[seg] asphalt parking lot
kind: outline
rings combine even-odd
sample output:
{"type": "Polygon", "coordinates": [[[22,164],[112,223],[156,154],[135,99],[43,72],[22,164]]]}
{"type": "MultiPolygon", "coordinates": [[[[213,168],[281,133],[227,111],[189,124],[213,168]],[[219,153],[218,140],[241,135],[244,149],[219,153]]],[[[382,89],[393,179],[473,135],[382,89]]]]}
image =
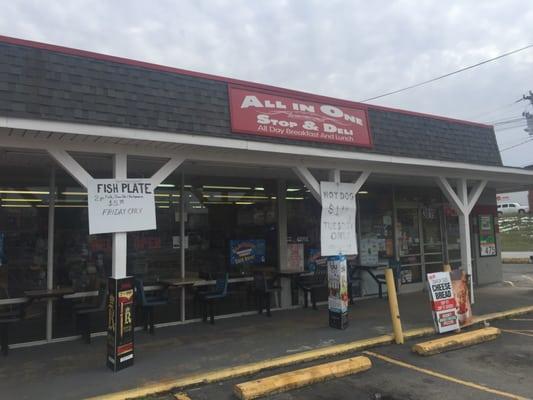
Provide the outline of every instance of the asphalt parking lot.
{"type": "MultiPolygon", "coordinates": [[[[409,342],[402,346],[394,345],[376,348],[365,353],[373,362],[372,369],[363,373],[329,381],[284,393],[273,395],[265,398],[273,400],[334,399],[417,400],[422,399],[516,399],[533,398],[533,314],[496,322],[491,325],[502,329],[502,335],[494,341],[429,357],[423,357],[413,354],[410,349],[412,345],[425,339],[409,342]]],[[[186,394],[193,400],[208,399],[235,399],[233,392],[233,384],[286,371],[277,370],[260,374],[255,376],[187,390],[186,394]]]]}

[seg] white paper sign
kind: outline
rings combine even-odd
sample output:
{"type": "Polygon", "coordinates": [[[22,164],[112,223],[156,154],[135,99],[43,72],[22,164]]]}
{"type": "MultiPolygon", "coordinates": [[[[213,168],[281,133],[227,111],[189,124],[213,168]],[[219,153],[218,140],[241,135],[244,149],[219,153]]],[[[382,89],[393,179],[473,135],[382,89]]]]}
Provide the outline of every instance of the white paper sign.
{"type": "Polygon", "coordinates": [[[155,203],[152,183],[147,179],[98,179],[90,181],[88,188],[89,232],[91,234],[148,230],[156,229],[155,203]]]}
{"type": "MultiPolygon", "coordinates": [[[[173,249],[180,249],[181,245],[181,237],[179,236],[172,236],[173,249]]],[[[184,248],[187,249],[189,248],[188,240],[189,238],[188,236],[184,236],[184,248]]]]}
{"type": "Polygon", "coordinates": [[[357,254],[357,244],[355,224],[356,218],[356,195],[355,184],[349,183],[321,182],[320,185],[322,204],[321,225],[321,256],[332,256],[341,254],[346,255],[352,255],[357,254]]]}

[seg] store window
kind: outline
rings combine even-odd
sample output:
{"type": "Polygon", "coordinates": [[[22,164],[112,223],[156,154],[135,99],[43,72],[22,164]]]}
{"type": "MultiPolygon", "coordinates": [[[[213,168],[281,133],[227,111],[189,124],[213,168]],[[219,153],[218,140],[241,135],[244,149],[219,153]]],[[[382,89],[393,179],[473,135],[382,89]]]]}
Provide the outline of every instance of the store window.
{"type": "Polygon", "coordinates": [[[155,192],[157,230],[141,231],[128,233],[128,274],[141,278],[148,282],[155,282],[168,278],[177,278],[181,275],[180,242],[180,195],[179,188],[157,188],[155,192]]]}
{"type": "Polygon", "coordinates": [[[420,222],[419,209],[416,207],[401,207],[397,209],[398,246],[400,262],[402,266],[401,275],[401,283],[404,284],[418,283],[422,282],[422,253],[420,237],[420,222]]]}
{"type": "Polygon", "coordinates": [[[324,264],[325,260],[320,255],[320,228],[321,206],[310,194],[308,190],[300,184],[289,183],[286,189],[287,222],[288,244],[301,248],[298,251],[302,253],[304,257],[303,262],[304,269],[308,271],[314,271],[317,263],[324,264]]]}
{"type": "Polygon", "coordinates": [[[389,187],[365,187],[358,193],[359,219],[359,235],[360,239],[359,248],[359,264],[369,266],[387,264],[394,256],[394,229],[393,218],[392,189],[389,187]]]}
{"type": "MultiPolygon", "coordinates": [[[[21,305],[10,305],[6,303],[25,296],[25,291],[46,288],[47,280],[48,211],[49,193],[49,161],[45,155],[16,153],[12,156],[6,151],[2,161],[0,180],[0,302],[0,312],[17,309],[21,305]]],[[[26,317],[10,329],[10,344],[44,339],[46,334],[46,302],[37,301],[26,307],[26,317]]]]}
{"type": "Polygon", "coordinates": [[[442,271],[443,265],[443,252],[442,229],[442,208],[435,204],[423,206],[421,209],[422,226],[423,236],[423,260],[426,274],[436,272],[442,271]]]}
{"type": "MultiPolygon", "coordinates": [[[[98,291],[107,284],[107,279],[111,274],[112,234],[89,235],[87,196],[86,190],[80,186],[75,184],[71,177],[62,171],[57,171],[56,197],[54,209],[55,217],[54,236],[54,273],[53,277],[54,287],[72,287],[76,295],[69,295],[54,302],[53,323],[53,338],[76,335],[73,308],[80,304],[97,306],[100,301],[98,297],[98,291]]],[[[100,332],[105,330],[106,315],[104,309],[92,316],[92,332],[100,332]]]]}
{"type": "MultiPolygon", "coordinates": [[[[156,323],[163,323],[181,320],[181,293],[178,289],[161,287],[160,281],[167,279],[177,278],[181,277],[180,232],[180,210],[181,192],[178,184],[166,183],[155,189],[155,194],[157,230],[132,232],[128,233],[127,271],[129,275],[142,280],[146,291],[160,291],[165,288],[164,296],[169,300],[166,305],[155,307],[154,316],[156,323]]],[[[143,317],[140,313],[136,324],[141,326],[143,317]]]]}
{"type": "MultiPolygon", "coordinates": [[[[299,183],[293,182],[289,182],[286,189],[285,203],[287,208],[288,258],[288,269],[302,269],[313,273],[317,267],[325,268],[326,264],[326,258],[321,256],[320,249],[320,229],[321,207],[320,203],[316,200],[304,186],[299,183]]],[[[293,305],[298,304],[298,289],[294,281],[290,281],[293,286],[291,292],[293,305]]],[[[328,295],[327,288],[318,290],[317,297],[317,301],[326,301],[328,295]]]]}
{"type": "Polygon", "coordinates": [[[425,274],[433,272],[442,271],[444,260],[444,217],[442,207],[442,196],[438,188],[428,187],[398,187],[396,192],[398,243],[399,254],[402,265],[402,283],[409,284],[422,283],[425,279],[425,274]]]}
{"type": "MultiPolygon", "coordinates": [[[[255,309],[254,299],[251,295],[251,283],[247,278],[257,270],[273,274],[277,269],[277,213],[276,209],[277,193],[276,182],[270,180],[225,178],[221,177],[186,175],[184,191],[184,218],[186,230],[185,261],[186,275],[198,276],[203,279],[213,280],[227,272],[234,281],[230,287],[230,294],[217,305],[217,314],[226,314],[251,310],[255,309]]],[[[187,319],[201,316],[200,309],[195,301],[195,292],[202,288],[188,288],[186,303],[187,319]]]]}
{"type": "Polygon", "coordinates": [[[457,213],[453,208],[449,206],[444,206],[444,214],[446,237],[446,245],[448,253],[448,261],[450,265],[454,268],[459,268],[461,264],[460,231],[459,224],[459,219],[457,213]]]}

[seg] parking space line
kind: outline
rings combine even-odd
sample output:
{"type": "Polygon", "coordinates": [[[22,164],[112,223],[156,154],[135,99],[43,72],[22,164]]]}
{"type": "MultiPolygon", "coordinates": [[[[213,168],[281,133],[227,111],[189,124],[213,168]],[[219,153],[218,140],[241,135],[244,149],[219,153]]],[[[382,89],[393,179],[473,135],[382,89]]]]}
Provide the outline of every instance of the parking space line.
{"type": "Polygon", "coordinates": [[[363,353],[389,363],[413,370],[418,372],[462,385],[485,392],[516,400],[528,400],[527,398],[510,393],[482,386],[470,381],[466,381],[443,374],[423,368],[377,353],[369,351],[364,351],[363,353]]]}
{"type": "Polygon", "coordinates": [[[524,331],[526,332],[519,330],[515,330],[501,329],[501,331],[508,333],[516,334],[521,335],[532,337],[533,337],[533,333],[525,333],[530,331],[524,331]]]}
{"type": "Polygon", "coordinates": [[[175,399],[178,400],[191,400],[191,399],[186,393],[180,392],[181,393],[174,394],[175,399]]]}

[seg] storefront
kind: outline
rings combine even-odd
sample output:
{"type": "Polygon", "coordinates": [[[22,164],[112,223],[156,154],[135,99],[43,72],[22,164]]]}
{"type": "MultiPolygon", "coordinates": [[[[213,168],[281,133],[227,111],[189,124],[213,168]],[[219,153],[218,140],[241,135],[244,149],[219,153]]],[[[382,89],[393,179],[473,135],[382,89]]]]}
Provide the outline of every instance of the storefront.
{"type": "MultiPolygon", "coordinates": [[[[76,338],[71,304],[94,301],[101,284],[107,277],[141,276],[148,287],[155,287],[164,279],[196,276],[207,284],[221,273],[229,273],[231,291],[216,310],[218,315],[253,313],[256,306],[250,295],[251,271],[313,270],[320,261],[320,181],[355,182],[358,190],[356,220],[359,255],[353,262],[368,265],[386,264],[390,259],[401,262],[401,292],[423,290],[426,274],[450,264],[472,274],[474,283],[483,284],[502,280],[496,220],[496,193],[532,188],[533,171],[503,167],[491,126],[317,96],[288,90],[4,37],[0,39],[0,308],[27,302],[27,290],[68,287],[74,292],[55,299],[33,302],[12,333],[10,344],[23,345],[76,338]],[[157,188],[155,195],[157,230],[89,235],[87,186],[91,179],[114,178],[149,178],[157,188]]],[[[195,286],[185,286],[171,291],[168,304],[156,310],[156,323],[160,325],[197,321],[201,314],[195,303],[195,286]]],[[[296,307],[301,300],[285,281],[279,307],[296,307]]],[[[365,276],[356,296],[376,296],[376,284],[365,276]]],[[[105,331],[106,312],[102,310],[92,329],[95,334],[105,331]]]]}

